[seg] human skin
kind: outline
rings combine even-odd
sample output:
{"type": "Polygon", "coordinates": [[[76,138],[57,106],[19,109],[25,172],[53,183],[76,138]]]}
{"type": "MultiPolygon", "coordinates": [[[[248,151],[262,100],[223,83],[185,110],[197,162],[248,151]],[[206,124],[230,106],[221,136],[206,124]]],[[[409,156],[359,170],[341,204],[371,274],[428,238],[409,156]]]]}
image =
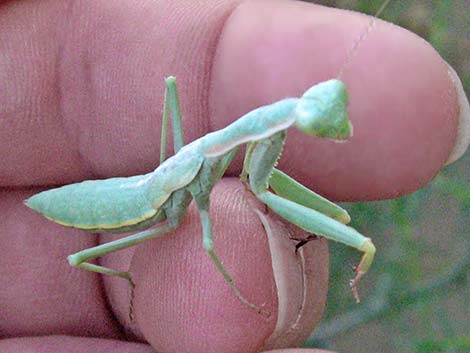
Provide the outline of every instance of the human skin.
{"type": "MultiPolygon", "coordinates": [[[[128,251],[112,254],[102,264],[125,270],[130,269],[137,283],[134,302],[135,322],[128,321],[128,289],[126,283],[68,267],[65,256],[114,237],[107,235],[99,238],[53,224],[26,208],[21,201],[32,194],[51,187],[87,179],[138,174],[151,170],[157,165],[164,76],[175,75],[179,83],[186,142],[223,127],[250,109],[289,96],[297,96],[312,84],[336,76],[355,41],[370,23],[369,17],[297,2],[277,1],[240,2],[209,0],[202,6],[192,1],[127,1],[9,1],[0,3],[0,176],[2,217],[0,221],[0,330],[0,352],[85,352],[105,351],[122,352],[262,352],[276,324],[279,300],[274,282],[266,233],[253,207],[246,205],[242,187],[232,178],[224,178],[211,196],[216,250],[246,295],[272,311],[269,319],[249,310],[236,300],[201,248],[199,223],[192,209],[185,223],[172,235],[128,251]],[[225,329],[219,331],[212,323],[219,318],[225,329]]],[[[350,113],[355,135],[347,144],[334,144],[291,131],[279,167],[309,187],[336,200],[368,200],[399,196],[426,185],[444,165],[456,143],[459,110],[456,91],[445,63],[429,45],[404,29],[378,22],[344,68],[343,78],[350,89],[350,113]]],[[[318,241],[308,244],[316,261],[306,278],[313,281],[308,310],[313,322],[319,319],[325,302],[328,263],[325,242],[318,241]]],[[[242,160],[240,155],[229,169],[229,176],[238,176],[242,160]]],[[[297,329],[305,336],[313,329],[308,324],[297,329]]],[[[282,353],[312,353],[316,350],[282,350],[282,353]]]]}

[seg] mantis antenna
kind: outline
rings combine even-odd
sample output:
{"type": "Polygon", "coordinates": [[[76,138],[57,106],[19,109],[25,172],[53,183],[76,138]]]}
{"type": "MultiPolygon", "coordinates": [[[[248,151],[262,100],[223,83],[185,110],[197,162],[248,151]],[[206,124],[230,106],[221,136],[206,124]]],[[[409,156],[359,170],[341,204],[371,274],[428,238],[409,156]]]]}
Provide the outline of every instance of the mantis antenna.
{"type": "Polygon", "coordinates": [[[385,0],[381,6],[374,15],[365,30],[357,39],[353,44],[352,48],[348,52],[346,58],[339,71],[337,78],[340,79],[343,74],[345,69],[351,62],[354,57],[357,53],[359,47],[367,37],[373,29],[377,22],[377,18],[384,10],[387,7],[391,0],[385,0]]]}

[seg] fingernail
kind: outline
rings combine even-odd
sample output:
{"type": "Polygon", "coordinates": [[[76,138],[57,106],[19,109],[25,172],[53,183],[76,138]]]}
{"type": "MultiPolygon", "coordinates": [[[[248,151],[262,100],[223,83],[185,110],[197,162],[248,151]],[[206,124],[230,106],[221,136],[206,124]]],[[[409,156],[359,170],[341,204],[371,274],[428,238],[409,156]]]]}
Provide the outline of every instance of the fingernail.
{"type": "Polygon", "coordinates": [[[297,346],[304,342],[316,324],[320,321],[326,300],[327,284],[325,280],[328,276],[324,260],[328,262],[326,254],[326,242],[314,240],[296,250],[295,243],[289,238],[305,238],[309,235],[299,228],[288,227],[270,214],[265,214],[256,209],[255,210],[265,230],[271,255],[271,261],[278,297],[277,320],[272,334],[265,341],[261,351],[279,349],[284,347],[297,346]]]}
{"type": "Polygon", "coordinates": [[[446,165],[450,164],[456,161],[464,154],[468,147],[470,142],[470,105],[463,88],[462,82],[453,68],[448,64],[448,70],[451,80],[452,80],[457,91],[457,95],[459,108],[458,127],[457,135],[452,152],[450,154],[446,162],[446,165]]]}

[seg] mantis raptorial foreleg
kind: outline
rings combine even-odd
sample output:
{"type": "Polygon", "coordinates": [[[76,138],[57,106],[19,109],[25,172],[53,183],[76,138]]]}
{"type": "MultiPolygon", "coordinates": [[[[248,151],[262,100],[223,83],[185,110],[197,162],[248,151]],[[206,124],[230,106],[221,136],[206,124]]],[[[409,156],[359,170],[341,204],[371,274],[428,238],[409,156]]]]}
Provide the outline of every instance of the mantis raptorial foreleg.
{"type": "Polygon", "coordinates": [[[325,198],[309,189],[278,169],[274,168],[269,180],[269,184],[276,194],[284,198],[313,209],[326,215],[344,224],[350,223],[350,217],[347,212],[347,211],[325,198]]]}
{"type": "Polygon", "coordinates": [[[332,219],[319,212],[283,198],[268,191],[260,191],[255,195],[271,209],[285,219],[310,233],[313,233],[355,248],[365,253],[356,269],[357,274],[350,284],[357,302],[359,302],[359,297],[357,293],[356,285],[358,281],[369,268],[375,254],[375,248],[370,239],[365,237],[354,229],[339,222],[332,222],[332,219]]]}
{"type": "MultiPolygon", "coordinates": [[[[350,222],[350,217],[346,210],[318,194],[307,188],[283,172],[275,168],[274,167],[271,176],[270,174],[269,185],[275,191],[277,195],[305,206],[316,210],[342,223],[346,224],[350,222]]],[[[240,178],[242,182],[247,182],[252,154],[258,142],[251,142],[247,147],[242,171],[240,178]]]]}
{"type": "Polygon", "coordinates": [[[285,139],[285,133],[281,132],[274,135],[268,139],[259,142],[253,151],[250,160],[249,170],[250,184],[252,190],[258,198],[276,213],[285,219],[310,233],[314,233],[323,237],[343,243],[364,252],[364,254],[356,270],[357,275],[350,284],[357,302],[359,300],[356,285],[359,280],[368,269],[373,259],[375,252],[375,248],[370,239],[365,237],[354,229],[345,225],[314,209],[306,206],[294,201],[292,201],[268,191],[269,183],[269,179],[276,161],[285,139]]]}
{"type": "Polygon", "coordinates": [[[248,175],[249,165],[252,153],[257,143],[258,142],[252,142],[248,144],[247,144],[244,161],[243,163],[243,167],[242,171],[240,175],[240,179],[243,183],[247,183],[248,175]]]}

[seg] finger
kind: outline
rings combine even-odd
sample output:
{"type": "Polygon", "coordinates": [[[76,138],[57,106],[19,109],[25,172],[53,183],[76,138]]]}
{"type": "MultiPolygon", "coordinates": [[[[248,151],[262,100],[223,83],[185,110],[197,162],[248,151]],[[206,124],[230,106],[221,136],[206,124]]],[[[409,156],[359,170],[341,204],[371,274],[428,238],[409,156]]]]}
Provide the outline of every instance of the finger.
{"type": "MultiPolygon", "coordinates": [[[[96,245],[95,238],[80,231],[56,225],[27,210],[21,202],[30,193],[20,191],[0,194],[1,207],[5,215],[0,222],[1,238],[1,281],[11,284],[0,291],[1,312],[0,328],[7,336],[65,334],[113,338],[120,338],[120,331],[126,331],[126,337],[143,338],[135,322],[129,322],[129,287],[127,281],[104,276],[107,293],[103,294],[100,276],[89,272],[68,267],[66,256],[81,249],[96,245]],[[114,320],[115,315],[125,327],[121,329],[114,320]]],[[[199,219],[193,210],[188,222],[175,236],[167,235],[167,241],[144,245],[144,255],[136,258],[140,261],[135,272],[144,272],[139,283],[145,300],[157,302],[165,305],[180,300],[188,305],[197,293],[193,291],[185,292],[180,286],[181,281],[188,281],[191,277],[212,276],[210,281],[202,281],[200,291],[210,291],[219,296],[215,302],[209,298],[202,303],[200,309],[207,305],[221,306],[236,318],[240,311],[247,316],[253,315],[236,300],[226,284],[202,250],[199,219]],[[173,287],[182,291],[171,297],[159,294],[173,287]],[[192,271],[181,267],[181,257],[192,261],[192,271]],[[144,292],[154,285],[163,285],[159,291],[144,292]],[[154,272],[162,271],[148,277],[144,274],[155,266],[154,272]],[[231,298],[233,307],[225,307],[226,297],[231,298]],[[169,261],[166,266],[160,267],[160,261],[169,261]],[[168,282],[168,275],[173,275],[174,281],[168,282]],[[219,285],[222,291],[212,290],[219,285]],[[212,277],[217,280],[212,284],[212,277]]],[[[289,235],[299,239],[303,234],[295,236],[295,230],[287,230],[276,223],[269,232],[262,227],[260,220],[246,201],[240,183],[228,180],[222,182],[214,189],[212,207],[216,214],[214,220],[214,233],[216,248],[224,263],[236,274],[236,282],[250,289],[249,293],[272,289],[272,285],[266,284],[262,281],[272,282],[273,270],[261,255],[266,255],[266,238],[268,234],[289,235]],[[255,288],[251,289],[253,277],[245,278],[250,273],[255,276],[255,288]],[[261,253],[256,249],[265,247],[261,253]],[[227,228],[232,230],[225,234],[227,228]]],[[[270,333],[270,345],[285,342],[297,345],[304,341],[320,318],[326,295],[327,264],[326,242],[312,242],[309,247],[303,246],[307,287],[294,291],[300,280],[301,270],[291,258],[280,263],[289,271],[283,275],[285,286],[276,284],[277,291],[271,301],[277,300],[277,318],[274,309],[272,319],[275,323],[284,317],[284,325],[267,328],[270,333]],[[291,298],[278,292],[287,286],[296,298],[291,298]],[[293,317],[297,328],[286,337],[285,332],[289,332],[293,317]],[[307,306],[298,301],[303,298],[307,306]]],[[[124,271],[128,269],[134,248],[108,255],[100,260],[101,264],[124,271]]],[[[154,325],[143,325],[152,340],[172,337],[164,325],[153,331],[154,325]]],[[[255,336],[246,335],[244,340],[251,344],[267,342],[267,337],[260,337],[258,332],[255,336]]],[[[154,320],[154,315],[159,310],[148,310],[144,301],[144,320],[154,320]]],[[[195,312],[178,305],[172,309],[182,310],[181,320],[195,312]]],[[[201,321],[210,320],[217,312],[199,316],[201,321]]],[[[288,241],[286,245],[292,256],[295,244],[288,241]]],[[[221,335],[220,340],[235,339],[228,330],[229,337],[221,335]]],[[[280,252],[270,249],[271,257],[280,252]]],[[[261,302],[265,303],[265,296],[261,295],[261,302]]],[[[108,236],[106,241],[116,237],[108,236]]]]}
{"type": "MultiPolygon", "coordinates": [[[[274,3],[269,6],[248,3],[239,7],[224,24],[236,4],[223,2],[198,8],[190,4],[156,2],[130,8],[123,2],[108,8],[104,2],[82,1],[67,8],[67,19],[62,21],[55,13],[64,13],[63,2],[37,3],[13,3],[2,8],[2,34],[21,24],[18,36],[3,37],[9,73],[7,91],[15,93],[1,97],[2,117],[5,123],[1,163],[1,181],[8,185],[63,183],[94,176],[106,177],[121,174],[132,174],[152,169],[157,163],[162,93],[161,79],[170,73],[179,76],[187,141],[199,137],[209,129],[219,129],[254,106],[299,93],[314,82],[336,76],[350,48],[370,22],[366,17],[299,3],[274,3]],[[24,33],[24,28],[36,28],[34,33],[24,33]],[[201,35],[193,36],[194,28],[200,28],[201,35]],[[34,6],[34,12],[22,7],[34,6]],[[52,37],[51,30],[62,35],[52,37]],[[276,16],[276,22],[270,21],[271,15],[276,16]],[[42,13],[30,19],[31,13],[42,13]],[[131,53],[122,61],[123,53],[131,53]],[[35,26],[24,26],[35,21],[35,26]]],[[[453,148],[457,131],[457,112],[456,93],[443,62],[429,46],[408,32],[379,22],[360,46],[352,61],[345,67],[344,78],[351,89],[351,113],[356,133],[351,142],[343,146],[292,134],[282,162],[291,174],[330,196],[346,199],[387,197],[411,191],[427,182],[442,166],[453,148]]]]}
{"type": "Polygon", "coordinates": [[[218,36],[226,18],[235,5],[234,1],[210,0],[199,6],[190,1],[113,2],[84,0],[71,3],[51,0],[44,2],[10,2],[0,7],[0,71],[4,76],[0,82],[0,91],[9,93],[0,95],[0,117],[3,125],[0,131],[0,185],[19,185],[67,183],[85,178],[135,174],[154,169],[158,162],[164,77],[175,74],[178,78],[187,142],[208,132],[207,99],[212,59],[218,36]]]}
{"type": "Polygon", "coordinates": [[[212,117],[221,117],[212,124],[213,129],[219,129],[247,110],[287,96],[297,96],[313,84],[336,76],[343,68],[342,78],[349,88],[350,96],[349,110],[354,129],[354,137],[346,143],[338,144],[289,131],[285,150],[279,166],[299,180],[332,198],[346,200],[371,199],[395,197],[414,190],[426,184],[443,166],[457,143],[463,151],[469,137],[457,139],[457,126],[459,122],[459,109],[466,112],[467,124],[461,123],[461,129],[466,130],[470,114],[460,86],[461,106],[458,106],[457,91],[448,67],[433,48],[419,37],[401,28],[376,20],[369,33],[352,54],[350,50],[370,25],[371,18],[356,13],[339,11],[297,2],[286,3],[280,2],[267,6],[261,2],[247,2],[236,9],[224,27],[214,63],[210,102],[212,117]]]}
{"type": "Polygon", "coordinates": [[[308,243],[296,254],[295,244],[288,236],[294,236],[299,230],[288,230],[277,220],[266,214],[263,224],[254,208],[265,212],[264,208],[258,209],[259,202],[253,203],[252,196],[239,181],[230,178],[216,185],[211,201],[211,212],[215,250],[244,297],[271,314],[267,317],[244,305],[234,294],[203,249],[200,221],[195,208],[191,207],[185,221],[175,232],[137,248],[131,268],[136,284],[134,306],[136,320],[145,337],[158,352],[258,352],[263,349],[300,345],[304,342],[321,317],[326,297],[328,263],[325,241],[316,240],[308,243]]]}
{"type": "Polygon", "coordinates": [[[99,277],[88,272],[71,268],[65,259],[68,255],[81,249],[95,245],[97,241],[95,236],[76,230],[59,226],[30,211],[23,205],[23,200],[30,195],[30,191],[11,191],[3,190],[0,194],[0,207],[2,214],[0,221],[0,282],[7,284],[0,288],[0,332],[7,337],[57,334],[83,336],[92,335],[96,337],[115,338],[121,337],[119,326],[114,319],[102,290],[102,285],[99,277]]]}
{"type": "Polygon", "coordinates": [[[151,346],[137,343],[131,343],[122,341],[92,338],[65,336],[47,336],[45,337],[28,337],[5,339],[0,341],[0,350],[3,352],[9,352],[14,353],[18,352],[41,353],[59,353],[66,352],[83,353],[102,352],[125,353],[129,352],[138,353],[156,353],[151,346]]]}

